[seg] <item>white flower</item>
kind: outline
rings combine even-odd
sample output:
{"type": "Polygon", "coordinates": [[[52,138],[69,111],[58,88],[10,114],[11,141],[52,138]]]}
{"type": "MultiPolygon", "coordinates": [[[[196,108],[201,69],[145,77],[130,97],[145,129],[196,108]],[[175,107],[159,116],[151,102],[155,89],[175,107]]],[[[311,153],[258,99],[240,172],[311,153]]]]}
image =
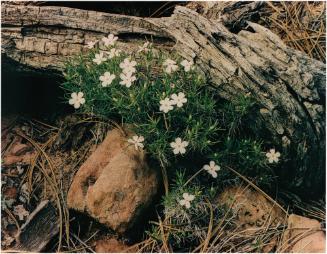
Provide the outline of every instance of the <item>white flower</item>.
{"type": "Polygon", "coordinates": [[[188,193],[183,193],[183,199],[179,201],[180,205],[185,206],[187,209],[190,208],[191,204],[191,201],[193,201],[195,197],[195,196],[188,193]]]}
{"type": "Polygon", "coordinates": [[[266,153],[266,157],[268,158],[269,163],[272,163],[276,162],[276,164],[279,160],[280,155],[281,155],[280,153],[275,151],[275,149],[270,149],[270,151],[266,153]]]}
{"type": "Polygon", "coordinates": [[[193,70],[193,61],[191,61],[183,60],[181,63],[181,64],[184,68],[185,72],[187,72],[191,70],[192,68],[193,70]]]}
{"type": "Polygon", "coordinates": [[[172,102],[169,98],[165,98],[164,100],[160,100],[160,106],[159,110],[164,112],[165,113],[166,113],[173,109],[172,102]]]}
{"type": "Polygon", "coordinates": [[[120,84],[126,86],[128,89],[136,79],[136,77],[132,75],[134,74],[131,72],[127,73],[121,73],[120,76],[121,79],[120,84]]]}
{"type": "Polygon", "coordinates": [[[175,142],[171,142],[170,145],[173,149],[173,153],[176,154],[181,153],[179,154],[184,154],[186,151],[185,147],[186,148],[188,146],[189,142],[185,141],[181,141],[183,140],[181,138],[177,138],[176,137],[175,142]]]}
{"type": "Polygon", "coordinates": [[[105,46],[107,46],[114,45],[115,43],[118,39],[119,38],[113,35],[114,34],[109,34],[108,37],[103,37],[102,40],[103,41],[105,46]]]}
{"type": "Polygon", "coordinates": [[[24,220],[24,217],[27,217],[29,214],[29,212],[25,210],[24,206],[22,205],[18,205],[14,207],[14,209],[13,213],[19,217],[19,220],[24,220]]]}
{"type": "Polygon", "coordinates": [[[113,48],[109,51],[109,53],[108,58],[111,59],[115,57],[118,57],[120,55],[121,51],[121,50],[113,48]]]}
{"type": "Polygon", "coordinates": [[[91,41],[87,43],[87,48],[91,49],[94,48],[95,44],[98,42],[96,41],[91,41]]]}
{"type": "Polygon", "coordinates": [[[111,72],[105,72],[104,75],[100,76],[99,79],[101,82],[102,80],[102,86],[105,87],[106,87],[111,84],[113,80],[114,80],[116,76],[115,75],[110,73],[111,72]]]}
{"type": "Polygon", "coordinates": [[[138,150],[138,148],[142,148],[144,147],[143,143],[144,141],[144,137],[142,136],[138,136],[136,135],[131,138],[133,139],[128,139],[128,142],[134,144],[136,150],[138,150]]]}
{"type": "Polygon", "coordinates": [[[130,61],[130,59],[129,58],[125,58],[123,62],[121,62],[119,66],[120,66],[120,67],[123,71],[123,73],[134,73],[135,71],[136,61],[130,61]]]}
{"type": "Polygon", "coordinates": [[[168,59],[162,64],[164,65],[166,69],[165,68],[165,72],[169,74],[177,70],[178,69],[178,65],[177,67],[176,62],[170,59],[168,59]]]}
{"type": "Polygon", "coordinates": [[[171,95],[172,103],[172,105],[175,105],[180,108],[181,106],[182,108],[183,104],[187,102],[187,98],[186,100],[185,95],[183,92],[179,92],[178,95],[174,94],[171,95]]]}
{"type": "Polygon", "coordinates": [[[220,166],[216,165],[214,161],[210,161],[209,164],[210,165],[204,165],[203,168],[204,170],[208,171],[208,173],[212,175],[213,178],[216,178],[217,176],[217,171],[221,170],[220,169],[220,166]]]}
{"type": "Polygon", "coordinates": [[[77,92],[79,93],[73,92],[71,95],[72,98],[69,100],[69,104],[74,106],[75,109],[78,109],[81,105],[85,103],[85,98],[82,97],[84,96],[83,92],[77,92]]]}
{"type": "Polygon", "coordinates": [[[150,46],[151,48],[152,43],[146,42],[142,45],[144,46],[139,46],[139,48],[137,52],[138,53],[142,52],[143,50],[146,54],[149,50],[148,46],[149,47],[150,46]]]}
{"type": "Polygon", "coordinates": [[[103,52],[98,53],[100,54],[95,54],[95,57],[92,61],[99,65],[100,64],[105,61],[107,60],[104,56],[103,52]]]}

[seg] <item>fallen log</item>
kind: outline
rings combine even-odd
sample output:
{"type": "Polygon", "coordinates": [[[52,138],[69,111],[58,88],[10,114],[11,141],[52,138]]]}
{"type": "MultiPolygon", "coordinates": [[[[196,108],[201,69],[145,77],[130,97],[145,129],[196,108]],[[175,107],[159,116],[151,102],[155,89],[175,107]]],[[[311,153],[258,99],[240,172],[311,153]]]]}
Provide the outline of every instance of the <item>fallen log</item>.
{"type": "Polygon", "coordinates": [[[14,247],[9,251],[18,252],[38,252],[42,251],[47,244],[59,231],[59,218],[56,212],[56,208],[47,200],[41,202],[35,210],[30,215],[27,220],[21,228],[19,234],[16,238],[16,243],[14,247]]]}
{"type": "MultiPolygon", "coordinates": [[[[271,31],[255,23],[247,22],[247,27],[239,31],[225,26],[224,19],[211,20],[185,7],[177,6],[172,17],[154,18],[145,18],[113,14],[55,6],[17,6],[6,3],[2,5],[2,53],[4,58],[35,70],[61,71],[65,60],[70,56],[85,51],[87,42],[100,38],[108,33],[112,33],[121,37],[118,46],[127,50],[135,49],[145,38],[152,39],[156,46],[174,50],[188,60],[192,59],[201,69],[212,86],[216,87],[218,95],[224,99],[231,100],[240,95],[250,95],[258,104],[258,114],[253,123],[252,129],[261,137],[274,140],[283,151],[283,155],[292,159],[284,165],[287,170],[281,174],[288,185],[307,195],[323,190],[325,157],[325,64],[309,57],[305,54],[288,47],[271,31]]],[[[243,12],[241,17],[247,17],[243,12]]]]}

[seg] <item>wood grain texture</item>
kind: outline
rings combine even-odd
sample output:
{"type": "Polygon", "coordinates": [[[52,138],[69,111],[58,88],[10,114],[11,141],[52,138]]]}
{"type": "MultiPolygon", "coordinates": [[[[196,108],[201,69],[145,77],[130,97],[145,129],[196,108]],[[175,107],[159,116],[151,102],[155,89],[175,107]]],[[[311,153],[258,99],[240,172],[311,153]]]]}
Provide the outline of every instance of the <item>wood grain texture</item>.
{"type": "MultiPolygon", "coordinates": [[[[219,95],[225,99],[230,100],[242,94],[250,95],[259,103],[258,116],[253,123],[253,129],[262,131],[269,138],[280,144],[280,148],[292,158],[288,163],[290,170],[284,174],[290,185],[298,187],[305,192],[314,192],[323,187],[325,156],[325,64],[309,57],[305,54],[288,47],[271,31],[255,23],[247,22],[247,28],[236,33],[231,32],[225,25],[226,21],[207,18],[185,7],[177,6],[172,17],[156,18],[143,18],[60,7],[16,6],[2,3],[2,53],[5,57],[30,67],[48,70],[61,70],[66,57],[85,51],[87,42],[111,33],[118,35],[121,39],[118,45],[127,51],[137,47],[137,43],[152,36],[157,47],[167,47],[177,51],[182,57],[193,60],[205,74],[208,82],[215,86],[219,95]]],[[[241,16],[246,18],[246,11],[241,16]]],[[[248,9],[253,11],[257,6],[248,9]]]]}
{"type": "Polygon", "coordinates": [[[56,211],[55,207],[47,200],[41,202],[38,206],[29,217],[25,223],[21,228],[21,231],[16,240],[17,244],[13,247],[12,251],[35,252],[39,252],[43,250],[46,245],[51,239],[54,236],[59,232],[59,220],[56,211]]]}

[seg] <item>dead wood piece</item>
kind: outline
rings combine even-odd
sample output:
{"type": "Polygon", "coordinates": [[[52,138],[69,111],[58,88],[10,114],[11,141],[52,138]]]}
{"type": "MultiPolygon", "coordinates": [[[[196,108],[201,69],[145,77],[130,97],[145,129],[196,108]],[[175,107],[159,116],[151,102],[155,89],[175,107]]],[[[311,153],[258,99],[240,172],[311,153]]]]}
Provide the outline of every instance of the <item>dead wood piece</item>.
{"type": "Polygon", "coordinates": [[[59,223],[58,218],[55,207],[47,200],[41,202],[35,210],[31,213],[29,217],[22,227],[20,232],[16,239],[17,244],[13,247],[12,251],[37,252],[43,251],[42,250],[52,238],[54,236],[59,232],[59,223]]]}
{"type": "MultiPolygon", "coordinates": [[[[255,23],[247,22],[247,29],[232,33],[221,20],[211,20],[187,8],[178,6],[171,17],[155,18],[142,18],[61,7],[17,6],[2,4],[2,52],[5,57],[30,67],[42,70],[62,70],[64,61],[69,57],[84,51],[88,41],[98,39],[109,33],[114,33],[121,38],[118,46],[129,51],[136,47],[145,38],[157,38],[157,47],[172,46],[183,57],[196,63],[204,73],[208,82],[215,87],[219,96],[227,100],[232,100],[242,95],[249,95],[258,103],[257,115],[252,126],[259,137],[267,137],[274,142],[285,157],[292,158],[286,165],[287,169],[282,174],[288,186],[301,189],[306,195],[323,189],[325,157],[325,84],[326,76],[324,63],[313,59],[302,53],[286,46],[280,38],[267,29],[255,23]]],[[[249,10],[255,10],[257,4],[252,4],[249,10]]],[[[229,13],[225,6],[225,16],[229,13]]],[[[240,3],[235,7],[241,7],[240,3]]]]}

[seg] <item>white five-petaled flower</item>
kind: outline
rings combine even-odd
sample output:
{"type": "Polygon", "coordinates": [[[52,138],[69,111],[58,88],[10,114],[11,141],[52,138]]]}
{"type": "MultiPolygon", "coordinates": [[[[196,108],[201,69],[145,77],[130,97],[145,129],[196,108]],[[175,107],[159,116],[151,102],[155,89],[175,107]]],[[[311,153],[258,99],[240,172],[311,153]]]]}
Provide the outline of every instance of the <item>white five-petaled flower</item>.
{"type": "Polygon", "coordinates": [[[140,45],[138,50],[137,53],[139,53],[143,51],[144,51],[146,54],[149,50],[148,46],[149,48],[152,44],[153,43],[145,42],[141,47],[140,45]]]}
{"type": "Polygon", "coordinates": [[[191,61],[183,60],[181,63],[181,64],[184,68],[185,72],[186,72],[190,71],[193,67],[193,61],[191,61]]]}
{"type": "Polygon", "coordinates": [[[29,212],[25,210],[24,206],[22,205],[18,205],[14,207],[14,209],[13,213],[19,217],[19,220],[24,220],[24,217],[27,217],[29,214],[29,212]]]}
{"type": "Polygon", "coordinates": [[[131,72],[127,72],[129,73],[121,73],[120,76],[121,79],[120,84],[127,87],[128,89],[136,79],[136,77],[132,75],[134,74],[131,72]]]}
{"type": "Polygon", "coordinates": [[[71,99],[69,100],[69,104],[74,106],[75,109],[78,109],[81,105],[85,103],[85,98],[82,97],[84,96],[83,92],[77,92],[79,93],[73,92],[71,95],[71,99]]]}
{"type": "Polygon", "coordinates": [[[136,61],[130,61],[130,59],[129,58],[125,58],[123,62],[121,62],[119,66],[120,66],[120,67],[123,71],[123,73],[134,73],[135,71],[136,61]]]}
{"type": "Polygon", "coordinates": [[[269,163],[272,163],[276,162],[276,164],[279,160],[280,155],[281,155],[280,153],[275,151],[275,149],[270,149],[269,152],[266,153],[266,157],[268,158],[269,163]]]}
{"type": "Polygon", "coordinates": [[[160,100],[160,106],[159,110],[165,113],[167,113],[171,110],[173,109],[172,102],[169,98],[164,98],[166,99],[160,100]]]}
{"type": "Polygon", "coordinates": [[[195,197],[194,195],[187,193],[183,193],[183,199],[179,201],[180,205],[185,206],[188,210],[191,206],[191,201],[193,201],[195,197]]]}
{"type": "Polygon", "coordinates": [[[177,70],[178,68],[178,66],[175,61],[171,60],[172,59],[167,59],[163,64],[164,67],[165,65],[165,72],[169,74],[177,70]]]}
{"type": "Polygon", "coordinates": [[[216,165],[214,161],[210,161],[209,164],[210,165],[204,165],[203,168],[205,170],[210,174],[211,174],[213,178],[216,178],[217,176],[217,171],[221,170],[220,169],[220,166],[216,165]]]}
{"type": "Polygon", "coordinates": [[[111,49],[110,50],[108,54],[108,58],[111,59],[115,57],[118,57],[120,55],[121,51],[121,50],[113,48],[111,49]]]}
{"type": "Polygon", "coordinates": [[[182,139],[178,137],[178,138],[175,139],[175,142],[171,142],[170,145],[173,149],[173,153],[176,154],[184,154],[186,153],[186,149],[184,149],[188,146],[189,142],[187,141],[182,141],[182,139]]]}
{"type": "Polygon", "coordinates": [[[99,65],[100,64],[103,62],[107,60],[104,56],[103,52],[98,53],[100,54],[95,54],[95,58],[93,59],[93,63],[94,62],[99,65]]]}
{"type": "Polygon", "coordinates": [[[107,46],[114,45],[115,43],[118,39],[118,37],[113,35],[114,34],[109,34],[108,37],[103,37],[102,40],[103,41],[105,46],[107,46]]]}
{"type": "Polygon", "coordinates": [[[96,46],[97,41],[91,41],[87,43],[87,48],[91,49],[94,48],[95,44],[96,46]]]}
{"type": "Polygon", "coordinates": [[[143,148],[144,146],[143,141],[144,143],[144,137],[142,136],[138,136],[136,135],[131,138],[133,139],[128,139],[128,142],[134,144],[136,150],[140,149],[138,148],[143,148]]]}
{"type": "Polygon", "coordinates": [[[105,87],[106,87],[111,84],[113,80],[114,80],[116,76],[115,75],[110,73],[111,72],[105,72],[101,77],[100,75],[99,80],[102,81],[102,86],[105,87]]]}
{"type": "Polygon", "coordinates": [[[185,95],[183,92],[179,92],[178,95],[174,94],[171,95],[171,99],[172,105],[175,105],[180,108],[181,106],[182,108],[183,104],[187,102],[187,98],[186,100],[185,95]]]}

